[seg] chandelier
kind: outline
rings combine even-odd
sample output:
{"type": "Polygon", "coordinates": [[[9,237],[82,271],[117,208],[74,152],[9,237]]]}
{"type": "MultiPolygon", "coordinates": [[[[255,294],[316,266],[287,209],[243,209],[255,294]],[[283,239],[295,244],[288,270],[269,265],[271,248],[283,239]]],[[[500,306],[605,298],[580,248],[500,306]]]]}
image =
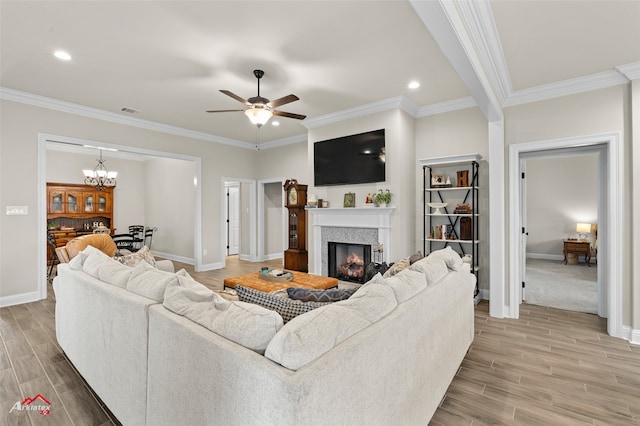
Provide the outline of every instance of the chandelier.
{"type": "Polygon", "coordinates": [[[117,172],[111,172],[107,170],[104,164],[105,160],[103,160],[102,155],[102,149],[100,149],[100,157],[96,166],[93,170],[85,169],[83,172],[85,177],[84,181],[86,185],[96,186],[98,190],[102,190],[106,187],[111,187],[116,185],[117,172]]]}

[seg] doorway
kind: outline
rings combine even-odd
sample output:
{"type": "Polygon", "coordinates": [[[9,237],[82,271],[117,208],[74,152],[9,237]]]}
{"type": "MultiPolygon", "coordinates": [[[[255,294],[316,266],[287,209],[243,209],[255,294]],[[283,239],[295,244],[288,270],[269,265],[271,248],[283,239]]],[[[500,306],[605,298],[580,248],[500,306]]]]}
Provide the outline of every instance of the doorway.
{"type": "Polygon", "coordinates": [[[509,269],[509,292],[508,303],[512,318],[518,318],[521,298],[521,287],[524,265],[523,258],[525,239],[522,215],[521,171],[523,162],[527,155],[548,153],[552,155],[563,151],[584,152],[588,149],[598,153],[598,256],[601,260],[598,269],[598,282],[601,286],[598,297],[598,315],[607,318],[607,330],[610,336],[625,338],[622,323],[622,241],[621,237],[622,215],[622,199],[620,194],[623,160],[620,132],[516,144],[509,145],[509,251],[515,255],[510,256],[509,269]]]}
{"type": "Polygon", "coordinates": [[[240,186],[239,182],[227,181],[225,182],[226,196],[226,214],[225,218],[226,222],[226,240],[227,256],[239,254],[240,250],[240,186]]]}
{"type": "Polygon", "coordinates": [[[523,276],[523,302],[536,305],[588,313],[598,313],[597,262],[586,255],[569,254],[567,263],[564,259],[564,242],[574,239],[580,241],[580,247],[587,247],[589,254],[595,253],[595,234],[591,232],[591,226],[597,224],[598,191],[598,154],[589,149],[584,152],[556,152],[548,154],[531,153],[523,157],[522,170],[525,176],[522,182],[522,220],[526,230],[522,238],[526,239],[523,276]],[[576,229],[577,223],[587,223],[590,229],[588,233],[578,235],[576,229]]]}

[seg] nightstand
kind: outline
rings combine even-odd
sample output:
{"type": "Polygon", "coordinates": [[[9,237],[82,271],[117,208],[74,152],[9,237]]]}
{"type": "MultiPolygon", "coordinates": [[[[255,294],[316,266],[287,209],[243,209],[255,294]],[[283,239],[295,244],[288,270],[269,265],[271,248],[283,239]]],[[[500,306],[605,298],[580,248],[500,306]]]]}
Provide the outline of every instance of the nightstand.
{"type": "Polygon", "coordinates": [[[591,246],[590,241],[578,240],[563,240],[564,244],[563,252],[564,256],[564,264],[567,265],[567,255],[572,253],[578,255],[576,256],[584,255],[586,264],[590,267],[591,253],[590,245],[591,246]]]}

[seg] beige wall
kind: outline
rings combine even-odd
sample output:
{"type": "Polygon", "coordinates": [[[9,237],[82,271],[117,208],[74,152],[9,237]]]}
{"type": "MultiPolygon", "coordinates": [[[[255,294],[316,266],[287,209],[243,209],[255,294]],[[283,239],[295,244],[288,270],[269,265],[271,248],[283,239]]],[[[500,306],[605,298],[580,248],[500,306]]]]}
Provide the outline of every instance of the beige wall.
{"type": "MultiPolygon", "coordinates": [[[[308,170],[311,175],[310,184],[308,192],[329,201],[329,207],[342,207],[345,193],[352,192],[356,194],[356,206],[361,206],[364,202],[367,194],[376,192],[380,188],[389,188],[393,195],[391,206],[396,208],[391,219],[391,247],[384,249],[392,259],[408,256],[415,252],[416,242],[416,223],[415,214],[416,190],[414,177],[415,161],[415,127],[414,120],[401,110],[393,110],[310,129],[308,134],[309,138],[308,170]],[[382,183],[332,186],[326,187],[314,187],[312,183],[313,157],[313,142],[385,128],[386,168],[386,181],[382,183]]],[[[312,248],[312,234],[307,243],[312,248]]]]}
{"type": "Polygon", "coordinates": [[[285,249],[283,245],[284,230],[283,227],[283,208],[284,202],[283,195],[284,193],[282,185],[279,181],[275,183],[268,183],[264,185],[264,246],[263,250],[266,257],[271,259],[275,258],[282,257],[285,249]]]}
{"type": "Polygon", "coordinates": [[[574,238],[576,234],[576,222],[597,224],[597,155],[584,155],[554,158],[532,159],[526,161],[527,231],[527,255],[553,255],[560,258],[563,254],[563,238],[574,238]]]}
{"type": "MultiPolygon", "coordinates": [[[[478,108],[470,108],[462,110],[421,118],[416,122],[416,160],[456,155],[473,154],[480,154],[484,160],[480,162],[479,175],[479,239],[480,239],[478,260],[479,264],[478,285],[483,292],[488,292],[489,288],[489,212],[488,157],[488,132],[487,122],[484,116],[478,108]]],[[[422,203],[423,174],[422,167],[415,165],[415,179],[418,197],[416,205],[416,216],[420,218],[417,222],[417,229],[419,233],[423,232],[422,214],[423,210],[422,203]]],[[[439,171],[454,176],[455,168],[439,171]]],[[[422,240],[418,238],[416,250],[423,250],[422,240]]]]}
{"type": "MultiPolygon", "coordinates": [[[[505,110],[505,150],[511,144],[536,141],[550,140],[574,136],[618,132],[622,135],[621,141],[624,147],[623,178],[619,190],[622,197],[622,220],[621,229],[632,229],[632,219],[631,174],[632,166],[630,128],[630,106],[629,87],[625,85],[596,91],[512,107],[505,110]]],[[[640,290],[640,283],[633,282],[633,269],[630,232],[622,234],[622,278],[623,324],[639,329],[640,323],[632,323],[632,318],[637,315],[638,305],[632,306],[632,295],[640,290]]]]}

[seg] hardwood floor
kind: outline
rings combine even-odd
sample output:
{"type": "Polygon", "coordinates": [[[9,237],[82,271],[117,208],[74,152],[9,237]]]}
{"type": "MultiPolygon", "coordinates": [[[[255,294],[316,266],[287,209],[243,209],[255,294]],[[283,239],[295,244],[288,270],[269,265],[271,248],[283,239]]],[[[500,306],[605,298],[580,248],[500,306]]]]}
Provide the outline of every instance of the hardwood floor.
{"type": "MultiPolygon", "coordinates": [[[[640,425],[640,348],[620,339],[611,338],[606,333],[606,321],[598,316],[529,305],[521,305],[519,320],[489,318],[488,303],[483,301],[476,307],[475,320],[476,338],[430,424],[435,425],[640,425]]],[[[50,286],[47,300],[0,309],[0,425],[102,425],[119,424],[74,370],[56,343],[54,315],[55,296],[50,286]],[[15,403],[39,394],[51,402],[51,414],[41,417],[37,412],[17,411],[9,412],[15,403]]],[[[221,289],[224,277],[256,271],[262,266],[281,267],[281,259],[260,264],[241,261],[233,257],[228,259],[226,269],[199,273],[194,272],[192,266],[174,262],[177,270],[184,267],[193,277],[213,289],[221,289]]]]}

